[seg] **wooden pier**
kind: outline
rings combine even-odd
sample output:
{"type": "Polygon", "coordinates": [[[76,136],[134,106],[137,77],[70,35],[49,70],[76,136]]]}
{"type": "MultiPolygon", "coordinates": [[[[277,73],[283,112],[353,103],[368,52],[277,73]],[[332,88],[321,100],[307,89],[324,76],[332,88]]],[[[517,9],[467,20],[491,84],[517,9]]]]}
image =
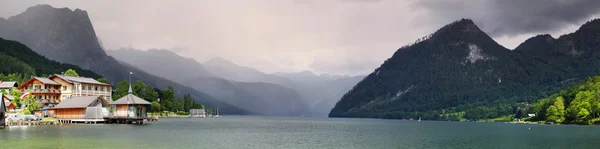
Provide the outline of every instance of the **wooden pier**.
{"type": "Polygon", "coordinates": [[[62,124],[57,121],[26,121],[21,120],[17,121],[8,121],[6,122],[6,126],[26,126],[43,125],[57,125],[62,124]]]}

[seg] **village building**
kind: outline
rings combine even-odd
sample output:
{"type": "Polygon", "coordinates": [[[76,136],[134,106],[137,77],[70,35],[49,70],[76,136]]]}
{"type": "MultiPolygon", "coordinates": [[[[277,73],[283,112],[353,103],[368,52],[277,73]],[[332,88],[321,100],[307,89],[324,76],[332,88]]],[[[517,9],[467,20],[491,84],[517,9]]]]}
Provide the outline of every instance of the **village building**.
{"type": "Polygon", "coordinates": [[[201,118],[205,118],[206,117],[206,113],[204,109],[190,109],[189,112],[191,117],[201,118]]]}
{"type": "Polygon", "coordinates": [[[128,91],[128,95],[124,96],[113,102],[111,104],[113,111],[112,115],[113,117],[122,118],[147,118],[147,110],[151,103],[141,98],[134,95],[132,90],[131,83],[128,91]]]}
{"type": "Polygon", "coordinates": [[[26,96],[33,96],[36,100],[42,104],[45,109],[52,107],[61,102],[62,98],[61,99],[61,94],[60,87],[61,89],[61,84],[47,78],[36,77],[32,77],[32,78],[21,84],[17,89],[21,90],[22,94],[29,94],[26,96]]]}
{"type": "Polygon", "coordinates": [[[3,100],[6,112],[12,111],[16,110],[16,106],[12,103],[12,100],[14,100],[13,96],[7,95],[5,95],[1,98],[3,98],[3,100]]]}
{"type": "Polygon", "coordinates": [[[101,96],[104,100],[112,101],[112,88],[111,84],[102,83],[92,78],[82,77],[77,77],[61,75],[56,74],[49,77],[49,79],[60,84],[61,84],[61,91],[62,95],[61,96],[62,99],[71,99],[68,97],[92,96],[101,96]]]}
{"type": "Polygon", "coordinates": [[[104,118],[109,116],[108,109],[105,109],[109,106],[109,102],[100,96],[79,96],[77,97],[71,97],[65,100],[53,108],[49,109],[49,113],[58,119],[62,121],[67,120],[73,122],[97,122],[104,121],[104,118]]]}

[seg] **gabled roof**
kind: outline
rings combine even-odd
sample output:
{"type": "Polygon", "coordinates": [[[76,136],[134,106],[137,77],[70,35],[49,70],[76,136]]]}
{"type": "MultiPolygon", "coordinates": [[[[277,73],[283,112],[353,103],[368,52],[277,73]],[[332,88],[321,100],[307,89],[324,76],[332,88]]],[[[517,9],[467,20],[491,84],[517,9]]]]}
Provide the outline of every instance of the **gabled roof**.
{"type": "Polygon", "coordinates": [[[43,83],[43,84],[54,85],[62,85],[54,81],[47,78],[37,77],[32,77],[32,78],[23,83],[18,87],[21,88],[25,85],[30,83],[35,80],[37,80],[43,83]]]}
{"type": "Polygon", "coordinates": [[[102,97],[98,96],[82,96],[78,97],[74,97],[68,98],[64,100],[52,109],[76,108],[85,108],[91,105],[92,104],[98,99],[102,100],[103,104],[108,105],[108,101],[104,100],[102,97]]]}
{"type": "Polygon", "coordinates": [[[0,81],[0,88],[10,88],[18,86],[17,82],[13,81],[0,81]]]}
{"type": "Polygon", "coordinates": [[[55,77],[61,78],[62,79],[70,83],[85,83],[90,84],[105,85],[109,85],[111,84],[102,83],[92,78],[82,77],[78,77],[68,76],[55,74],[49,77],[51,79],[55,77]]]}
{"type": "Polygon", "coordinates": [[[125,104],[130,105],[150,105],[151,103],[145,100],[130,93],[131,94],[125,95],[127,96],[122,97],[111,103],[111,104],[116,105],[121,105],[125,104]]]}

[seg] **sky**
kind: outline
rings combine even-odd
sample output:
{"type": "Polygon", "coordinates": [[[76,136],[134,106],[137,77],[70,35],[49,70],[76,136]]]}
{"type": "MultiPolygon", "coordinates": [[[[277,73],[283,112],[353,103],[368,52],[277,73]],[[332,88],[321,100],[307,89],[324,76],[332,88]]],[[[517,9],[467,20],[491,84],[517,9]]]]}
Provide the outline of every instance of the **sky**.
{"type": "Polygon", "coordinates": [[[538,34],[550,34],[557,39],[561,35],[575,31],[580,25],[594,18],[600,17],[600,1],[594,0],[407,0],[255,0],[248,1],[228,0],[186,0],[174,1],[152,0],[114,0],[92,1],[70,0],[23,0],[0,2],[0,17],[6,18],[22,12],[28,7],[38,4],[49,4],[58,8],[82,9],[87,11],[97,35],[102,41],[104,47],[109,50],[122,48],[149,49],[167,49],[186,57],[193,58],[200,62],[204,62],[213,57],[222,57],[240,65],[252,67],[267,73],[282,72],[297,72],[307,70],[320,74],[357,75],[370,73],[379,66],[399,48],[433,32],[445,25],[462,18],[470,18],[483,30],[505,47],[512,49],[525,40],[538,34]]]}

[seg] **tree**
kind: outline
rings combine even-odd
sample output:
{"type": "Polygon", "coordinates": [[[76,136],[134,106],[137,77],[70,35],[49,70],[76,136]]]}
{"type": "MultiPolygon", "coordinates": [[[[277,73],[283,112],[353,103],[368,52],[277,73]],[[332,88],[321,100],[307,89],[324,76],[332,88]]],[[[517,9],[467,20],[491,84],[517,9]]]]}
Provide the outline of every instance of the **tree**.
{"type": "Polygon", "coordinates": [[[145,84],[147,85],[144,88],[144,90],[145,94],[142,94],[142,98],[146,99],[148,101],[156,101],[156,100],[159,96],[157,91],[149,84],[145,84]]]}
{"type": "Polygon", "coordinates": [[[97,81],[102,83],[109,84],[111,83],[105,78],[100,78],[98,79],[97,80],[97,81]]]}
{"type": "Polygon", "coordinates": [[[34,111],[42,107],[42,105],[38,102],[36,100],[33,95],[27,95],[24,100],[24,105],[27,107],[22,111],[27,114],[28,113],[34,113],[34,111]]]}
{"type": "Polygon", "coordinates": [[[162,105],[164,110],[174,111],[176,110],[175,95],[174,91],[172,87],[168,87],[168,88],[162,91],[162,95],[163,97],[161,99],[161,105],[162,105]]]}
{"type": "Polygon", "coordinates": [[[9,93],[4,89],[0,90],[0,91],[3,95],[7,95],[9,93]]]}
{"type": "Polygon", "coordinates": [[[565,114],[564,105],[564,100],[562,96],[558,96],[560,97],[557,97],[552,105],[547,109],[546,114],[546,120],[549,121],[559,123],[563,122],[564,118],[564,112],[565,114]]]}
{"type": "Polygon", "coordinates": [[[591,119],[590,114],[588,110],[584,108],[581,108],[577,114],[577,117],[576,122],[580,124],[587,124],[585,125],[589,124],[591,119]]]}
{"type": "Polygon", "coordinates": [[[144,98],[141,96],[145,94],[144,88],[145,90],[145,85],[142,80],[137,80],[132,86],[132,90],[134,94],[135,95],[139,97],[140,97],[144,98]]]}
{"type": "Polygon", "coordinates": [[[157,101],[153,101],[152,103],[151,101],[151,111],[156,112],[157,112],[161,111],[161,106],[157,101]]]}
{"type": "Polygon", "coordinates": [[[18,88],[14,87],[9,91],[9,95],[13,96],[14,98],[12,102],[15,106],[15,107],[19,108],[23,105],[21,105],[21,101],[20,96],[22,95],[20,90],[18,88]]]}
{"type": "Polygon", "coordinates": [[[129,82],[125,80],[121,81],[117,84],[115,91],[113,95],[113,99],[118,99],[127,95],[128,93],[129,86],[129,82]]]}
{"type": "Polygon", "coordinates": [[[77,72],[76,71],[72,69],[67,69],[69,70],[65,71],[64,75],[67,76],[71,76],[78,77],[79,76],[77,72]]]}
{"type": "Polygon", "coordinates": [[[576,94],[575,98],[570,104],[566,111],[567,119],[568,119],[572,122],[576,122],[579,123],[581,114],[587,113],[588,117],[591,110],[591,106],[590,101],[593,96],[594,93],[590,91],[580,91],[576,94]],[[587,110],[584,112],[580,112],[584,109],[587,110]]]}

